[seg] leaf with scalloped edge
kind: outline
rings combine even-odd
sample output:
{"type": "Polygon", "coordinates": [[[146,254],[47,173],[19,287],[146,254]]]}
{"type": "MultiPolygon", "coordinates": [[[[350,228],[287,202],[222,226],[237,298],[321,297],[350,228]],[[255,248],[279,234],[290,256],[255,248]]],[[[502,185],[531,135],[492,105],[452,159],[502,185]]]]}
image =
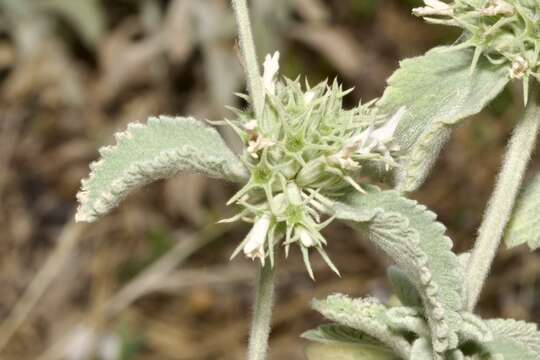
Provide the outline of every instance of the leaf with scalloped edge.
{"type": "Polygon", "coordinates": [[[221,178],[232,181],[241,181],[246,179],[248,175],[244,165],[226,145],[217,131],[201,122],[191,118],[161,116],[148,119],[147,124],[131,123],[126,131],[115,135],[117,145],[100,148],[101,159],[90,165],[91,171],[90,176],[82,182],[82,189],[77,195],[79,205],[75,220],[82,222],[93,222],[100,216],[106,214],[128,195],[131,190],[156,180],[173,176],[183,171],[189,171],[216,178],[221,178]]]}
{"type": "Polygon", "coordinates": [[[538,215],[540,211],[540,174],[537,174],[524,188],[518,198],[510,221],[507,227],[504,240],[507,246],[511,248],[527,243],[531,250],[535,250],[540,248],[540,218],[538,215]]]}
{"type": "Polygon", "coordinates": [[[492,332],[495,338],[495,342],[499,339],[505,339],[503,338],[511,339],[527,349],[530,353],[534,354],[535,359],[540,359],[540,332],[536,324],[510,319],[493,319],[485,321],[485,322],[492,332]]]}
{"type": "Polygon", "coordinates": [[[421,337],[430,337],[430,330],[422,312],[420,308],[415,308],[404,306],[395,306],[389,308],[386,312],[384,317],[387,324],[394,332],[406,334],[415,334],[421,337]]]}
{"type": "Polygon", "coordinates": [[[338,323],[358,330],[379,341],[397,354],[403,357],[407,357],[410,350],[410,346],[406,339],[397,333],[392,332],[385,320],[386,306],[382,304],[375,298],[371,298],[353,299],[345,295],[339,294],[328,296],[325,300],[313,300],[312,307],[328,319],[338,323]]]}
{"type": "Polygon", "coordinates": [[[451,251],[452,242],[445,234],[446,228],[436,220],[436,215],[415,201],[403,197],[396,191],[381,191],[371,187],[367,194],[352,194],[347,199],[333,204],[333,212],[336,217],[350,222],[378,247],[391,257],[414,284],[422,298],[423,306],[431,331],[434,350],[439,354],[457,345],[457,333],[461,320],[459,313],[462,309],[461,291],[463,278],[457,256],[451,251]]]}
{"type": "Polygon", "coordinates": [[[479,112],[494,98],[501,92],[510,79],[505,66],[495,66],[485,59],[480,60],[474,73],[469,73],[474,51],[470,49],[452,50],[448,47],[439,47],[429,51],[425,55],[401,61],[400,67],[388,80],[388,86],[377,105],[384,113],[394,113],[402,107],[407,107],[407,112],[401,120],[396,132],[396,139],[400,145],[404,154],[400,167],[397,172],[396,179],[398,188],[403,191],[412,191],[419,187],[426,178],[442,147],[448,138],[452,127],[461,120],[479,112]]]}

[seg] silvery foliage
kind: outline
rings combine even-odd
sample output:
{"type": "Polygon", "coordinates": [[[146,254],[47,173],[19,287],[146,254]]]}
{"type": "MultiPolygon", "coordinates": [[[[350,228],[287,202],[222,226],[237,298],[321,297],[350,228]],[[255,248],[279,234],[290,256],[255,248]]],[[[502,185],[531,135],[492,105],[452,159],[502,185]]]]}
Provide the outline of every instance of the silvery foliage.
{"type": "MultiPolygon", "coordinates": [[[[324,249],[327,241],[319,232],[337,216],[326,204],[352,193],[366,194],[367,184],[356,182],[361,175],[367,182],[375,169],[381,172],[389,171],[397,165],[396,154],[399,149],[393,138],[394,132],[406,109],[401,108],[392,114],[382,114],[370,104],[361,104],[350,110],[342,109],[342,98],[348,93],[336,81],[331,84],[324,82],[314,87],[302,86],[299,80],[279,79],[279,53],[266,57],[262,78],[265,94],[264,112],[257,118],[252,109],[242,110],[231,108],[236,118],[214,122],[232,127],[246,146],[239,158],[230,150],[215,129],[192,118],[162,116],[149,119],[146,124],[130,124],[127,130],[116,135],[116,145],[103,147],[100,151],[101,159],[91,164],[91,175],[82,182],[82,188],[78,195],[79,207],[76,216],[77,221],[91,222],[110,211],[133,190],[155,180],[169,177],[184,171],[196,172],[207,176],[241,183],[243,187],[227,203],[237,205],[240,210],[236,216],[223,222],[242,220],[253,224],[251,230],[233,253],[232,257],[241,253],[264,264],[268,260],[273,267],[276,247],[283,247],[286,256],[292,244],[299,247],[310,276],[314,277],[309,258],[309,249],[315,249],[335,272],[340,273],[324,249]]],[[[252,101],[248,96],[240,94],[248,102],[252,101]]]]}
{"type": "Polygon", "coordinates": [[[441,148],[447,140],[452,127],[465,118],[481,111],[505,86],[511,80],[523,81],[524,98],[527,103],[530,84],[540,80],[540,3],[536,0],[456,0],[447,2],[439,0],[424,0],[425,6],[414,9],[413,13],[431,23],[441,24],[463,28],[463,34],[454,45],[432,49],[423,56],[405,60],[401,64],[401,68],[389,79],[387,88],[378,105],[387,111],[407,105],[409,110],[397,130],[396,139],[407,155],[396,173],[396,186],[402,191],[413,191],[423,183],[441,148]]]}
{"type": "MultiPolygon", "coordinates": [[[[528,100],[529,87],[537,87],[540,46],[540,1],[458,0],[449,3],[436,0],[424,0],[425,6],[412,11],[430,22],[464,27],[464,34],[455,45],[432,49],[423,56],[402,61],[399,68],[388,80],[388,87],[376,105],[380,111],[389,113],[403,107],[408,108],[396,129],[395,138],[401,149],[398,166],[394,168],[395,190],[384,191],[368,186],[364,195],[351,194],[331,202],[322,202],[336,218],[348,221],[391,258],[398,265],[388,270],[389,281],[399,302],[386,305],[373,298],[352,299],[344,295],[333,295],[322,301],[314,301],[313,307],[333,323],[305,333],[304,337],[317,343],[308,345],[306,353],[309,360],[343,359],[409,359],[413,360],[432,359],[540,359],[540,333],[534,324],[503,319],[485,320],[465,310],[464,271],[468,263],[468,253],[457,256],[451,251],[451,241],[445,234],[445,228],[435,220],[435,215],[424,207],[402,196],[403,192],[415,190],[423,183],[453,126],[463,119],[479,112],[514,78],[523,81],[526,101],[538,102],[538,97],[528,100]]],[[[515,246],[527,243],[533,250],[539,247],[540,222],[534,217],[540,205],[540,181],[537,175],[522,192],[506,233],[507,246],[515,246]]],[[[540,116],[537,112],[529,116],[540,116]]]]}
{"type": "MultiPolygon", "coordinates": [[[[313,300],[313,308],[335,323],[320,326],[316,329],[305,332],[303,337],[314,342],[305,349],[308,360],[327,360],[339,358],[357,360],[392,359],[430,360],[435,359],[462,360],[504,359],[509,360],[536,360],[540,358],[540,333],[536,325],[520,321],[499,319],[485,320],[466,312],[459,312],[460,321],[455,333],[456,337],[452,347],[443,352],[434,351],[429,322],[429,315],[424,306],[416,303],[410,305],[410,296],[398,296],[399,302],[393,301],[394,305],[386,305],[373,298],[353,299],[345,295],[338,294],[329,296],[326,300],[313,300]]],[[[402,289],[409,288],[406,292],[410,294],[417,291],[412,282],[396,268],[389,275],[391,284],[402,289]]],[[[399,290],[395,294],[403,294],[399,290]]],[[[422,297],[417,293],[416,298],[422,297]]]]}

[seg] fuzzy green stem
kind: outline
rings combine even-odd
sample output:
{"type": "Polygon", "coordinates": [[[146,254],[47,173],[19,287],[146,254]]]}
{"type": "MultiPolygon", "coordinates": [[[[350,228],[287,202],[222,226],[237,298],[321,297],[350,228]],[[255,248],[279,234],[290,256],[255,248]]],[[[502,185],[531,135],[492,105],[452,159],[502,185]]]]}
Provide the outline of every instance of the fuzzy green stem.
{"type": "Polygon", "coordinates": [[[271,318],[274,293],[274,268],[269,264],[259,267],[259,272],[257,280],[256,297],[254,309],[248,349],[248,360],[265,360],[267,352],[271,323],[271,318]]]}
{"type": "Polygon", "coordinates": [[[264,105],[264,91],[255,48],[248,9],[246,0],[232,0],[234,10],[239,34],[240,46],[244,63],[245,72],[246,72],[248,88],[251,96],[255,112],[258,117],[262,114],[264,105]]]}
{"type": "MultiPolygon", "coordinates": [[[[248,348],[248,360],[265,360],[267,352],[274,293],[274,268],[269,264],[260,267],[257,281],[256,296],[248,348]]],[[[251,27],[249,13],[246,0],[232,0],[234,10],[240,39],[240,44],[248,86],[256,116],[260,117],[263,112],[265,96],[255,48],[251,27]]]]}
{"type": "Polygon", "coordinates": [[[468,311],[473,311],[478,301],[480,293],[498,249],[506,226],[510,217],[530,158],[535,146],[540,123],[540,93],[536,84],[531,87],[530,94],[530,99],[523,118],[516,127],[510,140],[501,171],[498,177],[492,197],[489,202],[478,235],[477,239],[468,264],[466,286],[466,307],[468,311]]]}

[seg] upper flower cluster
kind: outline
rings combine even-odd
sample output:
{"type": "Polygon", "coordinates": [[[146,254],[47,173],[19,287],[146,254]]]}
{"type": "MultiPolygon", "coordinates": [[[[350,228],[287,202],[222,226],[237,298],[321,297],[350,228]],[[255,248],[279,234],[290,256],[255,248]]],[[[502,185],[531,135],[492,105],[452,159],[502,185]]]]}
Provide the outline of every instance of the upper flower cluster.
{"type": "MultiPolygon", "coordinates": [[[[243,159],[251,174],[250,181],[228,202],[242,206],[242,210],[238,215],[226,221],[243,220],[254,223],[252,230],[236,250],[233,256],[242,251],[250,258],[259,258],[263,264],[268,256],[273,265],[275,245],[282,244],[287,255],[291,244],[296,244],[301,248],[309,274],[313,276],[308,256],[308,248],[315,248],[333,269],[338,272],[324,251],[325,239],[319,232],[333,219],[322,220],[324,199],[339,197],[351,191],[363,191],[361,183],[356,180],[359,176],[367,175],[366,169],[376,167],[384,171],[396,166],[395,155],[399,149],[393,138],[403,110],[390,117],[378,114],[369,103],[349,110],[342,109],[342,98],[351,91],[345,90],[336,82],[329,85],[326,81],[311,88],[307,83],[303,87],[299,80],[278,79],[279,63],[279,52],[265,59],[262,79],[265,92],[265,104],[262,116],[256,118],[252,110],[234,110],[238,118],[226,122],[239,134],[246,147],[243,159]]],[[[242,96],[249,102],[249,97],[242,96]]]]}
{"type": "Polygon", "coordinates": [[[533,77],[540,81],[540,1],[536,0],[454,0],[446,3],[440,0],[424,0],[425,6],[413,9],[415,15],[423,17],[428,22],[460,27],[465,30],[463,41],[458,47],[474,47],[476,50],[475,63],[482,52],[492,63],[499,64],[507,63],[510,77],[516,79],[523,79],[525,86],[527,86],[529,79],[533,77]]]}

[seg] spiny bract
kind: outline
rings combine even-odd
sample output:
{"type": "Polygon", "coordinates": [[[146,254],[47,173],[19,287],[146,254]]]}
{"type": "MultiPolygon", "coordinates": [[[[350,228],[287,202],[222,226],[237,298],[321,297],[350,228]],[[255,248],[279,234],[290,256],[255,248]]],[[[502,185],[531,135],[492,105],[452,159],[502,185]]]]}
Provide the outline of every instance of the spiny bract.
{"type": "MultiPolygon", "coordinates": [[[[319,231],[332,221],[332,219],[321,220],[321,215],[324,211],[324,200],[341,196],[351,191],[363,192],[362,184],[353,179],[366,175],[366,169],[376,167],[386,171],[398,165],[394,158],[399,149],[392,138],[404,109],[391,116],[378,114],[370,104],[361,105],[349,110],[343,109],[342,98],[351,91],[345,90],[335,81],[330,85],[325,81],[311,88],[307,83],[303,88],[299,80],[277,80],[279,52],[266,57],[262,79],[265,91],[265,105],[261,116],[256,118],[251,109],[245,111],[233,109],[238,118],[222,122],[231,126],[239,135],[246,146],[243,159],[251,174],[248,182],[228,203],[238,205],[243,209],[234,217],[223,221],[243,220],[254,224],[252,229],[233,254],[232,258],[243,250],[244,254],[252,259],[259,258],[262,264],[268,256],[273,267],[274,261],[274,247],[281,241],[287,256],[291,244],[296,244],[300,247],[309,275],[313,277],[308,255],[308,248],[315,248],[334,271],[339,274],[324,250],[325,240],[319,231]]],[[[249,102],[250,98],[244,95],[239,95],[249,102]]]]}
{"type": "Polygon", "coordinates": [[[460,43],[453,48],[475,47],[475,56],[472,66],[474,70],[481,54],[485,55],[493,64],[508,64],[510,78],[523,80],[525,95],[527,97],[529,80],[533,77],[540,81],[540,1],[536,0],[456,0],[448,2],[437,0],[424,0],[425,6],[413,9],[413,13],[431,23],[460,27],[465,30],[460,43]]]}

